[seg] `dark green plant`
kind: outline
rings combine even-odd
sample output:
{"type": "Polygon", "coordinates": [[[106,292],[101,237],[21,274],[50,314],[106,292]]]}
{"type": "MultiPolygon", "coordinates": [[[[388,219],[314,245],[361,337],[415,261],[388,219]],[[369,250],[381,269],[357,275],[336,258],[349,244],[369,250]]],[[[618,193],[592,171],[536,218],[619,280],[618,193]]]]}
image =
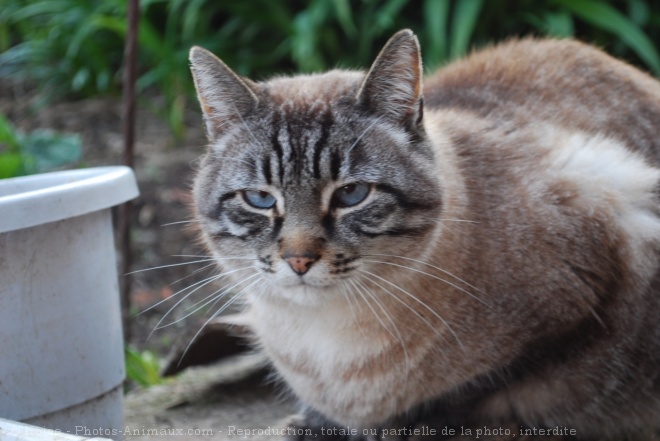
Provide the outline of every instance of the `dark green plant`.
{"type": "Polygon", "coordinates": [[[47,130],[37,130],[26,134],[16,130],[12,126],[4,117],[0,114],[0,179],[45,172],[77,163],[81,159],[82,149],[81,141],[79,135],[63,134],[47,130]]]}
{"type": "Polygon", "coordinates": [[[45,101],[61,98],[66,95],[84,97],[116,91],[119,83],[117,75],[123,52],[123,41],[121,37],[106,29],[103,23],[104,17],[126,17],[125,0],[47,0],[34,2],[27,0],[7,0],[0,13],[0,38],[0,44],[11,45],[0,56],[0,74],[13,75],[23,72],[28,75],[29,79],[39,85],[45,101]]]}
{"type": "Polygon", "coordinates": [[[531,0],[490,0],[483,5],[483,10],[476,27],[475,40],[482,44],[515,36],[536,35],[545,35],[562,38],[573,37],[596,45],[617,56],[632,62],[656,75],[660,75],[660,59],[657,42],[660,37],[660,4],[650,0],[547,0],[543,1],[531,0]]]}
{"type": "Polygon", "coordinates": [[[643,24],[649,12],[646,8],[646,3],[638,0],[629,0],[630,12],[631,17],[627,17],[612,6],[604,2],[595,0],[555,0],[555,2],[575,17],[582,20],[597,29],[610,33],[619,39],[642,60],[655,75],[660,74],[660,57],[651,39],[647,36],[639,25],[643,24]]]}
{"type": "MultiPolygon", "coordinates": [[[[188,69],[187,53],[191,45],[201,45],[214,52],[239,73],[259,79],[276,72],[309,72],[326,70],[335,66],[366,67],[392,32],[405,27],[411,27],[420,37],[427,71],[463,55],[473,48],[515,36],[544,35],[579,38],[603,47],[615,55],[629,60],[656,74],[660,74],[660,57],[655,42],[660,41],[660,3],[649,0],[274,0],[141,0],[138,94],[143,97],[163,96],[166,103],[146,98],[142,100],[168,120],[175,134],[182,133],[184,111],[192,100],[193,89],[188,69]]],[[[0,11],[0,64],[0,74],[26,75],[43,88],[45,98],[68,95],[83,96],[118,92],[121,88],[121,66],[124,40],[127,32],[125,0],[5,0],[0,11]]]]}

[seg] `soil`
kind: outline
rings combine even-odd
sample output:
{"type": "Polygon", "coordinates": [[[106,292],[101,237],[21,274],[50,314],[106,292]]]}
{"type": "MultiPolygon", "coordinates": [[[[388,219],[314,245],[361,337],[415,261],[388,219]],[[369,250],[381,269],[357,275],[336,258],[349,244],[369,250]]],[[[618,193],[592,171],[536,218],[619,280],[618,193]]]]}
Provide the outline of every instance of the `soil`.
{"type": "MultiPolygon", "coordinates": [[[[197,243],[196,234],[190,226],[190,186],[196,163],[204,152],[206,143],[199,112],[192,107],[185,117],[186,130],[183,139],[176,139],[165,121],[139,104],[136,117],[135,170],[141,195],[134,202],[132,237],[132,266],[134,274],[119,277],[131,277],[131,318],[125,331],[128,344],[137,349],[154,351],[160,359],[178,357],[194,335],[204,324],[210,311],[219,305],[206,305],[194,314],[189,314],[204,302],[197,303],[219,289],[213,284],[202,286],[203,280],[217,272],[204,260],[205,252],[197,243]],[[193,288],[183,293],[179,292],[189,286],[201,289],[184,298],[193,288]]],[[[279,398],[279,390],[264,381],[267,372],[259,362],[247,362],[241,358],[233,358],[215,366],[194,368],[175,379],[154,388],[133,390],[126,396],[126,422],[130,428],[215,428],[214,437],[196,435],[177,437],[182,440],[239,438],[227,433],[228,426],[264,428],[275,424],[292,410],[291,401],[279,398]]],[[[83,160],[79,166],[121,165],[123,146],[121,112],[121,98],[114,97],[62,102],[38,108],[36,91],[23,83],[0,80],[0,111],[19,131],[28,132],[38,128],[80,134],[83,144],[83,160]]],[[[150,107],[165,108],[165,103],[155,98],[149,98],[150,107]]],[[[144,436],[144,432],[130,438],[156,440],[172,437],[144,436]]]]}
{"type": "Polygon", "coordinates": [[[129,435],[130,441],[171,441],[175,433],[176,439],[181,441],[226,440],[274,441],[279,439],[289,417],[295,410],[294,404],[275,383],[268,381],[267,370],[263,369],[263,356],[250,355],[208,366],[191,368],[167,384],[134,391],[128,395],[125,405],[125,425],[132,431],[129,435]]]}

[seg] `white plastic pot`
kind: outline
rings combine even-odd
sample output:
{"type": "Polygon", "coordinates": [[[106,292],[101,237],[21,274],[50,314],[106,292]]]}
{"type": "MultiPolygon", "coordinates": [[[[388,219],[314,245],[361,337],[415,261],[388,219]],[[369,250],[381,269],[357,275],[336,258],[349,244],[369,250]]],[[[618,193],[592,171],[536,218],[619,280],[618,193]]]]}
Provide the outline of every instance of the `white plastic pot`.
{"type": "Polygon", "coordinates": [[[138,196],[138,190],[133,172],[128,167],[101,167],[0,180],[0,417],[80,435],[80,427],[95,431],[99,437],[114,429],[121,430],[123,422],[122,382],[125,378],[119,292],[110,208],[138,196]]]}

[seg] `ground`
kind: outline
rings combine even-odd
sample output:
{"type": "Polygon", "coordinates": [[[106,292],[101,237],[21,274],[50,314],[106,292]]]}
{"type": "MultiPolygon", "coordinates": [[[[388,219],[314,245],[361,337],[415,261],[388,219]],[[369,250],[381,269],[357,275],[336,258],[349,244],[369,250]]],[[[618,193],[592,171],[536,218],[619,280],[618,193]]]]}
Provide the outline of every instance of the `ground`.
{"type": "MultiPolygon", "coordinates": [[[[214,274],[211,266],[197,273],[208,262],[187,264],[204,258],[179,256],[198,256],[206,254],[196,243],[196,235],[179,222],[189,220],[190,185],[196,162],[204,152],[206,141],[203,134],[200,114],[192,105],[186,117],[186,129],[184,139],[176,139],[165,121],[141,103],[138,107],[136,122],[135,170],[141,195],[135,202],[132,237],[133,241],[132,269],[139,272],[127,277],[132,277],[131,302],[132,319],[128,320],[127,341],[133,348],[154,350],[160,358],[166,359],[174,348],[184,348],[206,319],[208,307],[188,317],[197,302],[215,291],[214,285],[205,286],[168,312],[186,292],[176,295],[178,291],[214,274]]],[[[228,430],[229,425],[262,428],[276,423],[292,410],[291,400],[281,399],[281,390],[265,381],[264,371],[253,358],[227,362],[218,366],[194,368],[175,380],[148,390],[133,390],[127,395],[126,410],[127,424],[132,428],[215,429],[216,439],[233,438],[228,430]]],[[[121,112],[121,99],[117,97],[66,101],[39,108],[35,107],[37,96],[35,90],[22,84],[3,80],[0,84],[0,111],[20,130],[25,132],[44,128],[81,135],[83,143],[83,166],[121,165],[123,146],[121,112]]],[[[176,438],[183,441],[210,437],[194,435],[176,438]]],[[[169,438],[139,435],[135,438],[153,440],[169,438]]],[[[158,99],[150,98],[150,106],[158,108],[158,99]]]]}
{"type": "Polygon", "coordinates": [[[296,410],[291,401],[277,384],[269,380],[268,373],[262,369],[263,357],[252,355],[206,367],[194,367],[184,372],[171,383],[132,392],[126,401],[126,427],[135,432],[128,437],[132,441],[172,441],[174,433],[178,441],[197,441],[215,439],[229,440],[248,439],[252,441],[278,440],[277,431],[285,428],[285,419],[296,410]]]}

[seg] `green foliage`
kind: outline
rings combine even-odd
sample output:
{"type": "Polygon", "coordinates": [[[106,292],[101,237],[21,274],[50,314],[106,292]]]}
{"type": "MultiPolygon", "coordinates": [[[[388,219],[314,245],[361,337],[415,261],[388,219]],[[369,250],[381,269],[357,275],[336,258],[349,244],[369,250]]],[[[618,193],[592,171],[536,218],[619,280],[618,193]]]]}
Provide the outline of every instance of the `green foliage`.
{"type": "MultiPolygon", "coordinates": [[[[166,98],[165,106],[144,100],[168,120],[175,134],[180,135],[183,128],[183,113],[193,94],[187,59],[189,47],[199,44],[217,54],[240,74],[261,78],[276,72],[309,72],[326,70],[338,64],[348,67],[366,67],[392,32],[408,26],[420,36],[427,71],[466,54],[473,48],[515,36],[540,35],[578,38],[594,44],[660,75],[660,57],[655,42],[660,41],[660,3],[649,0],[273,0],[142,0],[139,37],[140,76],[138,82],[140,97],[154,96],[153,91],[166,98]]],[[[24,74],[42,86],[46,98],[66,95],[87,96],[120,91],[123,44],[127,31],[126,16],[127,0],[4,0],[0,13],[0,59],[0,74],[24,74]]]]}
{"type": "MultiPolygon", "coordinates": [[[[484,3],[484,11],[477,26],[493,39],[498,40],[508,36],[537,35],[547,35],[560,38],[573,37],[599,46],[616,56],[626,59],[656,75],[660,75],[660,58],[657,46],[654,42],[660,38],[660,4],[650,0],[547,0],[543,1],[527,0],[491,0],[484,3]]],[[[479,31],[478,40],[483,41],[483,35],[479,31]]]]}
{"type": "Polygon", "coordinates": [[[125,349],[125,362],[127,379],[143,387],[148,387],[164,383],[165,380],[160,376],[160,364],[158,359],[154,353],[150,351],[144,351],[140,352],[127,346],[125,349]]]}
{"type": "MultiPolygon", "coordinates": [[[[556,2],[578,17],[596,28],[613,34],[626,44],[656,75],[660,73],[660,58],[657,51],[652,42],[632,19],[627,17],[608,4],[595,0],[556,0],[556,2]]],[[[642,18],[645,14],[642,10],[638,10],[637,16],[642,18]]],[[[630,2],[640,7],[641,2],[630,2]]]]}
{"type": "Polygon", "coordinates": [[[0,47],[4,52],[0,57],[0,74],[13,75],[23,72],[33,81],[39,84],[46,100],[61,98],[65,95],[86,96],[115,91],[118,84],[116,76],[123,52],[122,39],[104,26],[103,19],[110,16],[125,17],[125,0],[90,1],[86,0],[46,0],[34,2],[29,0],[6,0],[0,14],[0,47]]]}
{"type": "Polygon", "coordinates": [[[0,114],[0,179],[45,172],[78,162],[81,157],[82,150],[80,136],[74,135],[57,133],[49,130],[39,130],[26,134],[16,130],[12,126],[4,117],[0,114]]]}

